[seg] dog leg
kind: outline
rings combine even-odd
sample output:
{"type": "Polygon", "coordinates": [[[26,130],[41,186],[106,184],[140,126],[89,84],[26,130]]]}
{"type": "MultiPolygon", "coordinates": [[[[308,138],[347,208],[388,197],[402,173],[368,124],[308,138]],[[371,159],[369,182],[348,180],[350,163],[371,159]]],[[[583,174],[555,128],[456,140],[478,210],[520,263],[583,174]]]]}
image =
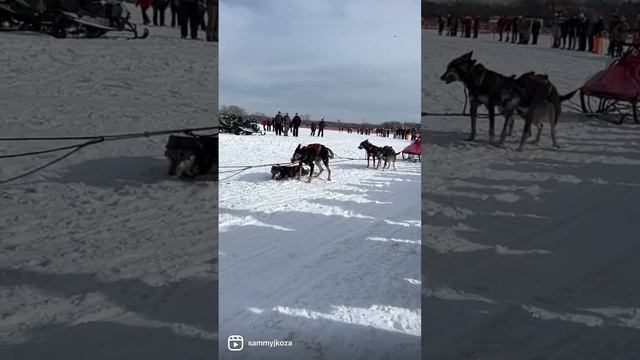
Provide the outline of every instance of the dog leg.
{"type": "Polygon", "coordinates": [[[557,142],[555,125],[553,123],[550,127],[551,135],[554,148],[558,148],[560,147],[557,142]]]}
{"type": "Polygon", "coordinates": [[[320,170],[318,174],[315,176],[317,177],[321,176],[320,175],[324,170],[322,166],[321,165],[320,160],[319,160],[315,162],[317,166],[318,166],[320,170]]]}
{"type": "Polygon", "coordinates": [[[326,160],[323,159],[323,161],[327,169],[328,173],[328,181],[331,181],[331,171],[329,167],[329,161],[328,159],[326,160]]]}
{"type": "Polygon", "coordinates": [[[533,115],[530,110],[530,113],[527,114],[525,124],[520,142],[519,146],[517,150],[518,152],[522,151],[523,148],[526,141],[531,134],[532,116],[533,115]]]}
{"type": "Polygon", "coordinates": [[[473,141],[475,140],[476,132],[476,123],[477,111],[479,104],[478,102],[472,101],[470,106],[471,120],[471,132],[468,139],[465,140],[469,141],[473,141]]]}
{"type": "Polygon", "coordinates": [[[495,143],[495,108],[493,104],[489,104],[488,106],[487,104],[489,119],[490,124],[489,131],[490,143],[495,143]]]}
{"type": "Polygon", "coordinates": [[[507,135],[510,136],[513,134],[513,130],[515,122],[515,120],[513,116],[512,115],[509,121],[509,124],[508,131],[507,135]]]}
{"type": "Polygon", "coordinates": [[[501,133],[500,138],[497,144],[499,147],[503,146],[505,141],[506,141],[507,131],[508,126],[511,120],[512,114],[509,114],[505,113],[505,119],[501,133]]]}
{"type": "Polygon", "coordinates": [[[536,138],[530,143],[535,144],[539,144],[540,142],[540,135],[542,135],[542,127],[545,125],[541,124],[537,124],[538,129],[538,133],[536,134],[536,138]]]}
{"type": "Polygon", "coordinates": [[[314,169],[314,163],[312,160],[309,164],[310,168],[309,177],[307,182],[309,183],[311,182],[314,169]]]}

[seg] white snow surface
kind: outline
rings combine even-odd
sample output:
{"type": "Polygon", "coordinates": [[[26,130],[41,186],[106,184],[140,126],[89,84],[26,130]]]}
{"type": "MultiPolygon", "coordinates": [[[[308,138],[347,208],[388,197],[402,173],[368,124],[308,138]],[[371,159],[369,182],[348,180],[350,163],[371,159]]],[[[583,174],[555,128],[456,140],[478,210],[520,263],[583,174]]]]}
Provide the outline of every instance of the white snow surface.
{"type": "MultiPolygon", "coordinates": [[[[424,155],[422,191],[423,197],[423,264],[424,306],[423,358],[431,359],[635,359],[640,353],[638,309],[640,302],[640,245],[636,223],[640,198],[640,125],[615,125],[576,114],[566,104],[557,130],[561,149],[552,149],[548,128],[543,131],[541,145],[527,145],[522,153],[515,152],[523,121],[517,120],[516,130],[504,150],[488,144],[488,119],[478,119],[479,131],[476,143],[464,142],[470,128],[470,118],[423,117],[424,155]]],[[[459,83],[447,85],[439,80],[450,60],[471,50],[477,60],[492,70],[508,75],[534,71],[547,74],[562,94],[578,88],[593,74],[606,66],[610,59],[602,56],[550,48],[550,40],[544,36],[539,46],[523,46],[501,43],[482,35],[478,40],[442,37],[431,31],[423,31],[423,112],[461,112],[464,102],[463,86],[459,83]]],[[[499,116],[496,123],[499,130],[504,120],[499,116]]]]}
{"type": "MultiPolygon", "coordinates": [[[[164,157],[165,136],[98,144],[86,148],[50,168],[16,182],[0,186],[0,359],[206,359],[214,355],[217,342],[216,314],[217,301],[216,202],[215,182],[203,180],[186,182],[167,177],[168,162],[164,157]]],[[[177,28],[152,26],[147,40],[126,40],[116,33],[100,39],[59,39],[36,33],[0,33],[0,136],[7,137],[111,134],[214,125],[217,106],[217,43],[181,40],[177,28]]],[[[57,153],[24,158],[0,159],[0,179],[5,179],[53,159],[57,153]]],[[[0,142],[0,154],[37,150],[75,142],[0,142]]],[[[139,8],[132,8],[133,16],[139,18],[139,8]]]]}
{"type": "Polygon", "coordinates": [[[323,143],[337,155],[330,163],[332,182],[327,181],[327,170],[310,183],[293,179],[271,180],[270,167],[254,168],[223,181],[225,174],[220,173],[220,358],[282,359],[419,359],[421,319],[419,278],[420,270],[420,197],[421,171],[419,163],[402,161],[399,155],[395,170],[367,169],[365,160],[343,161],[338,157],[363,159],[365,151],[357,148],[360,142],[366,139],[379,146],[390,145],[398,152],[411,143],[404,140],[327,131],[324,137],[309,137],[309,129],[300,129],[300,137],[281,137],[268,133],[264,136],[246,136],[222,135],[220,139],[220,167],[255,164],[288,163],[298,144],[323,143]],[[267,348],[247,347],[248,340],[275,340],[292,340],[293,347],[267,348]],[[226,349],[229,335],[242,335],[245,341],[245,350],[233,354],[226,349]]]}

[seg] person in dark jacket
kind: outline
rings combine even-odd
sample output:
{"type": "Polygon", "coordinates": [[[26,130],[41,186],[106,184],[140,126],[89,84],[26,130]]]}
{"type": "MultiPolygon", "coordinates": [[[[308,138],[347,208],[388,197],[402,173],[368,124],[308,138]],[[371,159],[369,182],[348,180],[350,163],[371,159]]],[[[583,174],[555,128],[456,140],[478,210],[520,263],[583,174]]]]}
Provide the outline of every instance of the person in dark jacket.
{"type": "Polygon", "coordinates": [[[577,45],[577,37],[576,39],[577,31],[578,19],[575,15],[568,20],[568,47],[567,49],[571,50],[575,50],[577,45]]]}
{"type": "Polygon", "coordinates": [[[171,21],[171,27],[175,27],[176,25],[180,26],[180,22],[179,5],[180,0],[168,0],[170,1],[171,21]]]}
{"type": "Polygon", "coordinates": [[[514,17],[512,20],[511,24],[511,28],[512,36],[511,41],[512,43],[516,43],[518,42],[518,38],[520,22],[518,17],[514,17]]]}
{"type": "Polygon", "coordinates": [[[443,16],[441,14],[438,18],[438,33],[440,36],[444,34],[443,33],[445,25],[445,21],[443,16]]]}
{"type": "Polygon", "coordinates": [[[316,124],[317,123],[313,122],[311,124],[311,135],[309,136],[315,136],[316,128],[316,124]]]}
{"type": "Polygon", "coordinates": [[[207,19],[206,40],[212,42],[218,42],[218,0],[206,0],[207,6],[207,19]]]}
{"type": "Polygon", "coordinates": [[[282,135],[282,116],[280,111],[278,111],[277,115],[274,117],[273,122],[274,129],[275,133],[277,136],[282,135]]]}
{"type": "Polygon", "coordinates": [[[324,132],[325,122],[323,117],[319,123],[318,130],[318,136],[322,136],[323,138],[324,132]]]}
{"type": "Polygon", "coordinates": [[[577,33],[578,37],[578,51],[587,51],[587,39],[588,39],[590,23],[588,18],[582,14],[580,14],[578,25],[578,29],[577,33]]]}
{"type": "Polygon", "coordinates": [[[533,45],[537,45],[538,41],[538,39],[541,29],[542,25],[540,21],[535,19],[532,25],[532,43],[533,45]]]}
{"type": "Polygon", "coordinates": [[[165,15],[166,9],[168,5],[168,1],[166,0],[153,0],[152,4],[153,12],[153,25],[156,26],[165,26],[165,15]]]}
{"type": "Polygon", "coordinates": [[[301,119],[297,112],[295,114],[291,122],[292,128],[292,134],[294,137],[298,137],[299,136],[298,134],[299,128],[301,124],[301,119]]]}
{"type": "Polygon", "coordinates": [[[476,15],[473,19],[473,38],[476,39],[478,38],[480,23],[480,18],[477,16],[476,15]]]}
{"type": "Polygon", "coordinates": [[[180,0],[179,9],[180,20],[181,30],[181,38],[186,39],[190,29],[191,39],[197,39],[198,33],[198,29],[200,22],[200,6],[198,0],[180,0]]]}

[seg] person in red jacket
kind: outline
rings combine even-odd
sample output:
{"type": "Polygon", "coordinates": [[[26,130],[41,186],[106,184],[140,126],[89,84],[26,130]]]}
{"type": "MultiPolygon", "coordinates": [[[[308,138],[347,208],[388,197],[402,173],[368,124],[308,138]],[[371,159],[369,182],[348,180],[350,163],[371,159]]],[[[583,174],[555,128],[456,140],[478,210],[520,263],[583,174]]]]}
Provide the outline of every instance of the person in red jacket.
{"type": "Polygon", "coordinates": [[[150,22],[149,18],[146,12],[149,7],[151,6],[152,0],[136,0],[136,6],[140,6],[144,25],[148,25],[150,22]]]}
{"type": "Polygon", "coordinates": [[[499,41],[503,41],[503,33],[505,30],[506,20],[504,16],[502,16],[498,19],[497,24],[497,31],[499,35],[499,41]]]}

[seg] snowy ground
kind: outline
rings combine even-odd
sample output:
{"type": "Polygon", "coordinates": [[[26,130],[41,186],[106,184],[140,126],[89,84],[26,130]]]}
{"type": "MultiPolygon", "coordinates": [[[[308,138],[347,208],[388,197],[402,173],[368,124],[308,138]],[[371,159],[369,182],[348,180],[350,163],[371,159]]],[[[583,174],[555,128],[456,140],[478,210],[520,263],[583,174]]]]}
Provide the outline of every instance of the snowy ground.
{"type": "MultiPolygon", "coordinates": [[[[216,201],[215,183],[210,181],[181,182],[166,176],[167,162],[163,155],[166,136],[126,141],[105,143],[85,149],[51,168],[19,181],[0,187],[0,359],[183,359],[210,358],[215,353],[217,328],[216,313],[217,300],[216,201]]],[[[150,28],[150,37],[144,41],[116,38],[59,40],[45,35],[30,33],[0,33],[0,100],[2,136],[90,135],[214,125],[217,105],[217,44],[180,40],[178,28],[150,28]]],[[[5,179],[54,158],[49,154],[30,158],[0,159],[0,179],[5,179]]],[[[61,143],[2,143],[0,154],[47,148],[61,143]]],[[[139,10],[134,8],[133,15],[139,18],[139,10]]]]}
{"type": "MultiPolygon", "coordinates": [[[[270,168],[256,168],[220,182],[220,352],[223,359],[249,358],[260,359],[418,359],[421,327],[420,292],[420,164],[397,160],[396,170],[366,169],[366,161],[342,162],[337,158],[331,161],[332,181],[327,182],[327,171],[310,183],[295,180],[271,181],[270,168]],[[246,345],[249,340],[275,340],[292,340],[293,348],[251,348],[246,345]],[[233,353],[227,350],[228,335],[244,335],[245,351],[233,353]]],[[[356,148],[365,138],[378,145],[391,145],[398,152],[408,145],[408,141],[327,131],[324,138],[309,137],[307,129],[302,129],[300,137],[277,137],[271,133],[264,136],[220,136],[220,166],[288,162],[297,144],[321,142],[341,157],[364,158],[364,151],[356,148]]]]}
{"type": "MultiPolygon", "coordinates": [[[[558,128],[561,150],[552,149],[548,129],[544,131],[541,146],[528,145],[522,153],[515,152],[517,136],[510,137],[507,150],[488,145],[487,120],[480,119],[479,142],[469,143],[462,141],[468,134],[470,123],[468,118],[423,117],[425,153],[423,189],[423,270],[425,281],[423,307],[426,321],[423,331],[424,358],[433,359],[637,359],[640,352],[640,271],[637,221],[640,198],[640,126],[619,126],[588,119],[580,115],[563,113],[558,128]]],[[[427,30],[423,35],[423,112],[461,112],[464,99],[462,84],[445,85],[439,79],[449,60],[473,49],[475,58],[490,68],[505,74],[518,74],[531,70],[548,74],[562,94],[581,86],[586,78],[606,65],[608,58],[584,53],[499,43],[487,36],[478,40],[445,38],[427,30]]]]}

